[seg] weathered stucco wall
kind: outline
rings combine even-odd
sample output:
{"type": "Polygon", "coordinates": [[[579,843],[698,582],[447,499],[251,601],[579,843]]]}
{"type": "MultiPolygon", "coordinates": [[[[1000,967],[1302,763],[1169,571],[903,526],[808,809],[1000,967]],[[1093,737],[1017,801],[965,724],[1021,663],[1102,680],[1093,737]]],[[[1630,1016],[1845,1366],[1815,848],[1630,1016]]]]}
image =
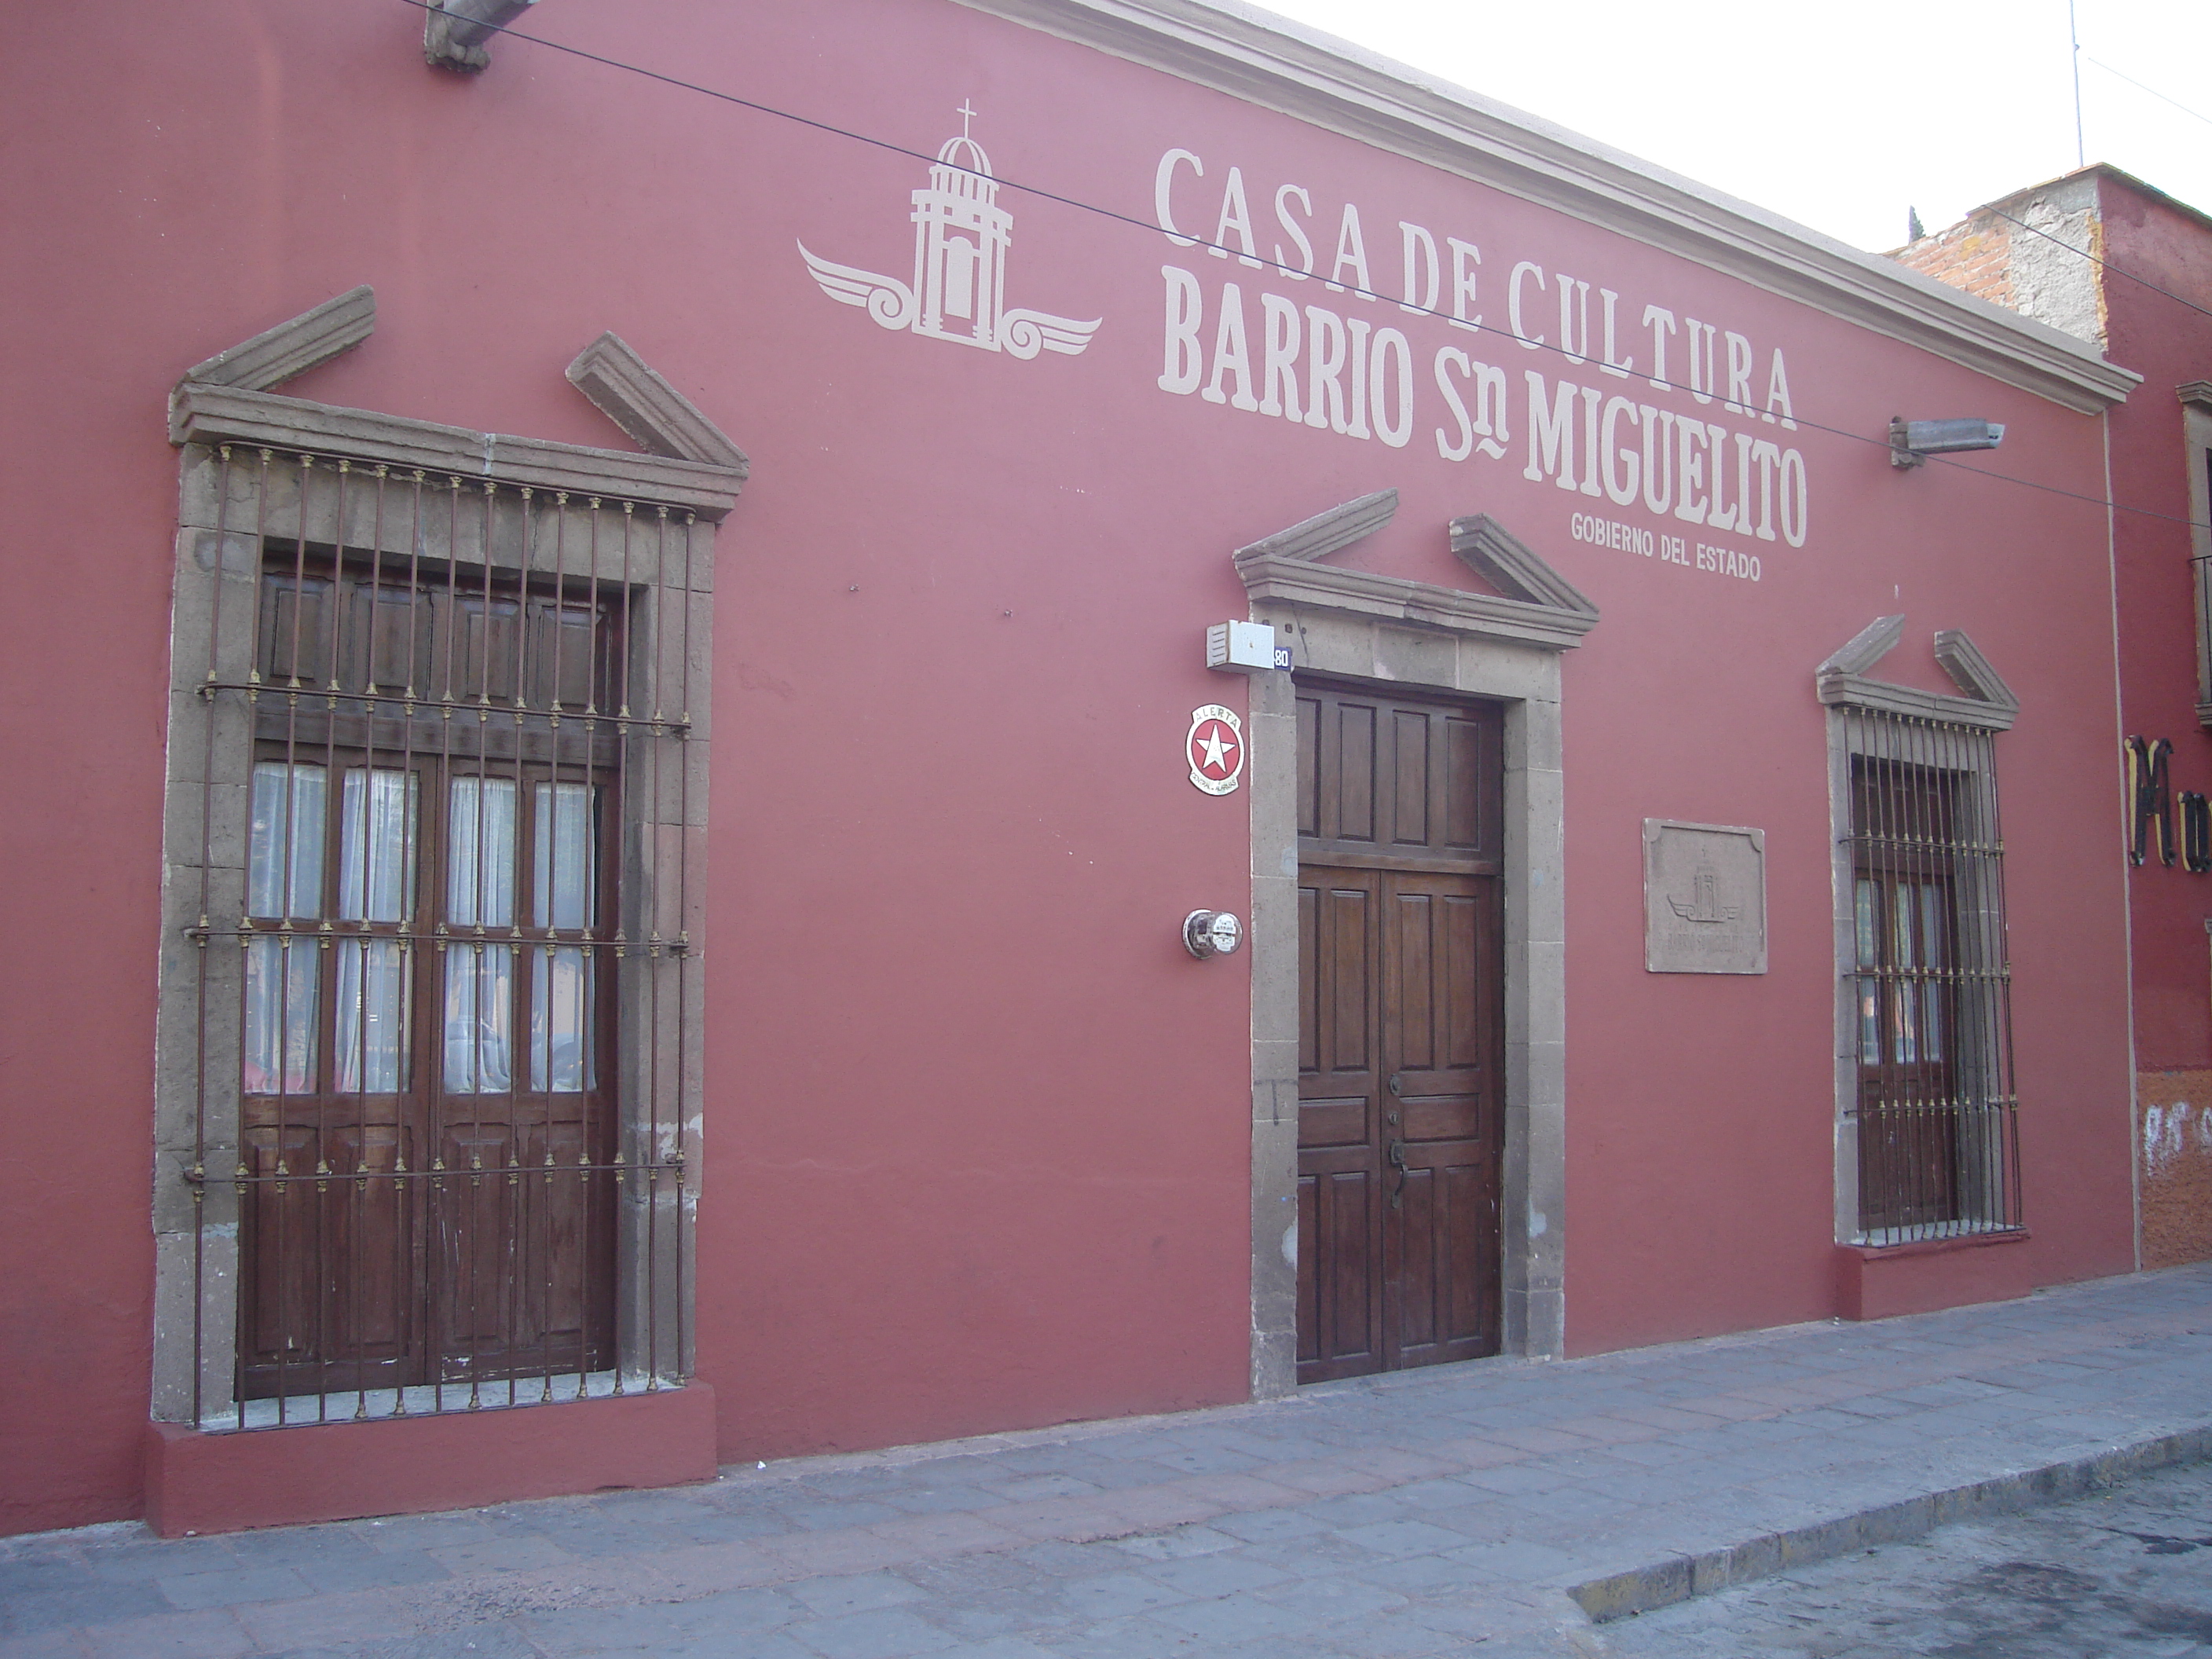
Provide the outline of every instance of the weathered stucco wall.
{"type": "Polygon", "coordinates": [[[2152,1269],[2212,1258],[2212,1070],[2140,1073],[2138,1079],[2142,1267],[2152,1269]]]}

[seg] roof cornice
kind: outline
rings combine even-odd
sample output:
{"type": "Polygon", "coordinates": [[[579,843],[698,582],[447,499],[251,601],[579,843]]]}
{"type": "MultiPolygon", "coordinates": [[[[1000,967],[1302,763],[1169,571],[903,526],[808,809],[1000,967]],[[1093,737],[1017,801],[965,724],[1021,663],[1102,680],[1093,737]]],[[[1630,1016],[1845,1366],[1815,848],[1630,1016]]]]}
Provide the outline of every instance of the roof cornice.
{"type": "Polygon", "coordinates": [[[2111,363],[2070,336],[1508,106],[1234,0],[959,0],[959,3],[1144,64],[1592,222],[2087,414],[2123,400],[2142,377],[2111,363]]]}

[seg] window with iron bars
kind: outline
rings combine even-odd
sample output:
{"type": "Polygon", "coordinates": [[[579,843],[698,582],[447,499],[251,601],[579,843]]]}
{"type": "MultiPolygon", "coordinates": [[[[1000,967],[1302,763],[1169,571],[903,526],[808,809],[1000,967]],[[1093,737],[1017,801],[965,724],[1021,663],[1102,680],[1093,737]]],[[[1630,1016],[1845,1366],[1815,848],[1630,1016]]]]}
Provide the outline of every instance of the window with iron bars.
{"type": "Polygon", "coordinates": [[[1857,708],[1838,709],[1848,777],[1849,948],[1844,968],[1855,1085],[1849,1115],[1855,1133],[1856,1242],[1877,1245],[2013,1230],[2021,1224],[2015,1095],[2013,1082],[2009,981],[1993,732],[1981,726],[1857,708]]]}
{"type": "Polygon", "coordinates": [[[687,464],[539,446],[538,484],[303,448],[188,442],[176,610],[166,888],[173,947],[163,951],[156,1214],[163,1315],[156,1330],[155,1417],[232,1430],[549,1401],[675,1385],[689,1368],[690,1222],[702,991],[695,939],[706,803],[702,708],[712,560],[694,507],[559,485],[687,464]]]}

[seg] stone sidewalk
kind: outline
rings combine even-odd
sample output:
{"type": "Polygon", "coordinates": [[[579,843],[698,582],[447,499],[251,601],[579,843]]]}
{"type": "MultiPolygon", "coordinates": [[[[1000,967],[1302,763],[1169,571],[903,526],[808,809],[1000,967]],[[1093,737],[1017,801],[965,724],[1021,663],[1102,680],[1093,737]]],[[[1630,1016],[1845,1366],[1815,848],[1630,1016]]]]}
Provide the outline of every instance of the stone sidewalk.
{"type": "Polygon", "coordinates": [[[493,1659],[623,1654],[733,1659],[889,1659],[930,1653],[1002,1659],[1480,1655],[1488,1659],[1605,1654],[1602,1615],[1650,1606],[1967,1515],[1996,1513],[2150,1467],[2212,1455],[2212,1265],[2068,1287],[2017,1302],[1866,1325],[1820,1324],[1563,1363],[1484,1362],[1308,1389],[1283,1402],[725,1472],[714,1485],[163,1543],[129,1523],[0,1541],[0,1658],[493,1659]]]}

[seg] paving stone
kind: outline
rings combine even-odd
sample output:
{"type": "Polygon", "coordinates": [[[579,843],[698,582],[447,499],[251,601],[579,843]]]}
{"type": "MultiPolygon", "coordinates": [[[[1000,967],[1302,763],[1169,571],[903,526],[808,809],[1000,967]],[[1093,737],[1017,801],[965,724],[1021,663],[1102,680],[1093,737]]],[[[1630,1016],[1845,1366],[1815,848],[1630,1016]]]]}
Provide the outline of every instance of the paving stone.
{"type": "Polygon", "coordinates": [[[83,1659],[88,1651],[78,1632],[65,1628],[18,1637],[0,1634],[0,1659],[83,1659]]]}
{"type": "Polygon", "coordinates": [[[1201,1649],[1196,1635],[1153,1621],[1143,1613],[1102,1621],[1075,1635],[1054,1642],[1053,1650],[1067,1659],[1192,1659],[1194,1654],[1211,1651],[1201,1649]]]}
{"type": "Polygon", "coordinates": [[[886,1491],[882,1496],[882,1502],[902,1512],[910,1514],[966,1511],[984,1509],[1004,1500],[978,1486],[949,1484],[927,1486],[906,1491],[886,1491]]]}
{"type": "Polygon", "coordinates": [[[1213,1553],[1238,1547],[1243,1540],[1234,1534],[1216,1527],[1191,1525],[1161,1532],[1138,1534],[1110,1540],[1113,1549],[1148,1560],[1170,1560],[1213,1553]]]}
{"type": "Polygon", "coordinates": [[[24,1637],[49,1631],[173,1613],[176,1605],[163,1595],[155,1583],[109,1583],[95,1579],[66,1589],[46,1589],[10,1594],[0,1598],[0,1633],[24,1637]]]}
{"type": "Polygon", "coordinates": [[[370,1547],[383,1552],[417,1552],[434,1547],[451,1547],[483,1541],[492,1535],[480,1517],[469,1512],[453,1515],[373,1520],[363,1524],[363,1536],[370,1547]]]}
{"type": "Polygon", "coordinates": [[[258,1647],[276,1650],[385,1640],[411,1633],[416,1622],[403,1611],[399,1602],[384,1592],[374,1592],[268,1602],[234,1608],[234,1616],[258,1647]]]}
{"type": "Polygon", "coordinates": [[[1391,1589],[1349,1577],[1334,1577],[1302,1579],[1255,1591],[1261,1600],[1294,1609],[1318,1625],[1332,1624],[1409,1605],[1407,1596],[1391,1589]]]}
{"type": "Polygon", "coordinates": [[[547,1536],[486,1537],[469,1543],[427,1548],[422,1553],[457,1575],[485,1571],[520,1571],[563,1565],[575,1559],[547,1536]]]}
{"type": "Polygon", "coordinates": [[[1296,1608],[1249,1597],[1186,1602],[1144,1615],[1170,1630],[1183,1632],[1213,1644],[1249,1641],[1256,1637],[1299,1635],[1315,1629],[1315,1619],[1296,1608]]]}
{"type": "Polygon", "coordinates": [[[923,1590],[907,1579],[886,1571],[869,1574],[827,1576],[799,1582],[792,1586],[790,1593],[817,1614],[833,1615],[894,1606],[927,1599],[923,1590]]]}
{"type": "MultiPolygon", "coordinates": [[[[1401,1520],[1346,1528],[1340,1535],[1346,1540],[1382,1556],[1393,1557],[1437,1553],[1465,1546],[1465,1537],[1454,1530],[1424,1521],[1401,1520]]],[[[1553,1494],[1553,1499],[1564,1494],[1553,1494]]]]}
{"type": "Polygon", "coordinates": [[[544,1652],[558,1655],[608,1652],[659,1652],[664,1646],[706,1637],[750,1644],[753,1637],[786,1626],[802,1617],[807,1610],[782,1593],[765,1589],[728,1592],[689,1602],[615,1608],[587,1608],[530,1615],[519,1621],[522,1632],[544,1652]]]}
{"type": "Polygon", "coordinates": [[[213,1609],[103,1623],[85,1628],[80,1634],[87,1653],[94,1659],[235,1659],[252,1653],[257,1644],[227,1609],[213,1609]]]}
{"type": "Polygon", "coordinates": [[[1134,1571],[1102,1575],[1063,1584],[1058,1589],[1058,1602],[1085,1620],[1102,1620],[1139,1613],[1188,1598],[1185,1592],[1150,1576],[1134,1571]]]}
{"type": "Polygon", "coordinates": [[[789,1627],[787,1633],[799,1644],[829,1659],[902,1659],[906,1656],[940,1652],[955,1645],[957,1638],[904,1608],[884,1608],[803,1622],[789,1627]]]}

